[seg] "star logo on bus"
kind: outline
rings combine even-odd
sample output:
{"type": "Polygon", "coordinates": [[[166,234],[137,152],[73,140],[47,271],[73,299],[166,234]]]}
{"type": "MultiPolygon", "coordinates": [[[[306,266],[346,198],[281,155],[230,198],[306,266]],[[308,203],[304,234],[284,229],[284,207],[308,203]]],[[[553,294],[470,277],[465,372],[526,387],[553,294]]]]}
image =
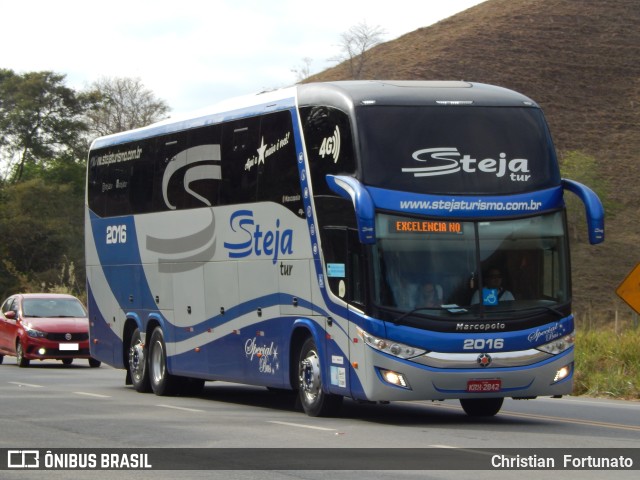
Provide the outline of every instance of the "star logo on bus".
{"type": "Polygon", "coordinates": [[[267,147],[264,143],[264,137],[262,137],[261,142],[261,146],[257,149],[258,155],[258,159],[257,163],[258,165],[262,163],[263,165],[265,162],[265,152],[267,148],[267,147]]]}
{"type": "Polygon", "coordinates": [[[486,367],[490,365],[492,361],[492,359],[490,355],[483,353],[477,357],[477,363],[482,367],[486,367]]]}

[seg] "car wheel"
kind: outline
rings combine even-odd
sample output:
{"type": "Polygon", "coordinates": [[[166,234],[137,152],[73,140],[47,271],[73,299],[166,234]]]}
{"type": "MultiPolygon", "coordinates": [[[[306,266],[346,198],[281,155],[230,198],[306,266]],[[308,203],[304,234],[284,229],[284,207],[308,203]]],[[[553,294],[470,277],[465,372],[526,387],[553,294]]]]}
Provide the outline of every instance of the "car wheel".
{"type": "Polygon", "coordinates": [[[0,355],[0,364],[4,363],[3,362],[3,360],[4,356],[2,355],[0,355]]]}
{"type": "Polygon", "coordinates": [[[66,359],[62,359],[62,363],[67,366],[72,364],[73,360],[72,358],[64,358],[66,359]]]}
{"type": "Polygon", "coordinates": [[[91,368],[97,368],[101,366],[101,361],[97,360],[93,358],[89,358],[88,361],[91,368]]]}
{"type": "Polygon", "coordinates": [[[143,393],[147,393],[151,391],[146,354],[147,350],[142,342],[141,335],[139,329],[136,329],[133,333],[131,338],[129,350],[128,367],[132,383],[136,391],[143,393]]]}
{"type": "Polygon", "coordinates": [[[25,358],[23,349],[22,345],[20,341],[18,341],[16,345],[16,359],[18,366],[24,368],[29,366],[30,362],[30,360],[25,358]]]}
{"type": "Polygon", "coordinates": [[[181,378],[169,374],[167,370],[166,359],[166,346],[164,340],[162,329],[157,327],[152,334],[149,346],[149,374],[151,387],[155,394],[160,396],[169,395],[176,393],[180,384],[181,378]]]}
{"type": "Polygon", "coordinates": [[[310,416],[328,416],[335,415],[341,407],[343,397],[336,395],[323,392],[322,378],[319,359],[316,346],[313,338],[309,337],[303,345],[300,354],[298,366],[299,390],[299,397],[303,408],[306,414],[310,416]]]}

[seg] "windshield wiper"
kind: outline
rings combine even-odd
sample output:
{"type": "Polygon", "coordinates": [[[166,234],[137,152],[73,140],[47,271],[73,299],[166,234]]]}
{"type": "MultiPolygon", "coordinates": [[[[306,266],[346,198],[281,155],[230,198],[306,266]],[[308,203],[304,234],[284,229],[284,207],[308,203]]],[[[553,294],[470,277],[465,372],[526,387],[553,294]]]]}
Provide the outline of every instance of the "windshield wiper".
{"type": "Polygon", "coordinates": [[[540,309],[549,311],[556,314],[559,318],[563,318],[567,316],[567,314],[566,314],[554,307],[550,306],[546,306],[542,305],[543,306],[535,306],[528,309],[526,310],[540,310],[540,309]]]}
{"type": "MultiPolygon", "coordinates": [[[[396,324],[400,323],[403,319],[419,311],[424,310],[447,310],[441,307],[418,307],[413,309],[402,314],[398,317],[393,320],[393,323],[396,324]]],[[[434,315],[428,315],[427,313],[426,317],[432,319],[438,319],[441,317],[434,315]]]]}

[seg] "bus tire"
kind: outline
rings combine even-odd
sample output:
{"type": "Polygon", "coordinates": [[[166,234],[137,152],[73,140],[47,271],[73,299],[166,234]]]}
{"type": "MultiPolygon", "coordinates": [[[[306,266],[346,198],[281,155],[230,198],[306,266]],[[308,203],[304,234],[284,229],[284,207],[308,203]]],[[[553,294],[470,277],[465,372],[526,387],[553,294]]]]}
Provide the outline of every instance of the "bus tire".
{"type": "Polygon", "coordinates": [[[487,417],[496,415],[501,409],[504,399],[502,398],[485,398],[479,399],[460,399],[460,404],[467,415],[473,417],[487,417]]]}
{"type": "Polygon", "coordinates": [[[339,410],[342,403],[342,396],[327,393],[323,391],[322,378],[318,350],[312,337],[308,337],[302,346],[298,364],[298,393],[301,404],[306,414],[310,416],[331,416],[336,414],[339,410]]]}
{"type": "Polygon", "coordinates": [[[160,327],[156,327],[151,336],[148,348],[149,360],[148,358],[149,378],[152,390],[157,395],[162,396],[171,395],[176,393],[181,383],[181,378],[170,374],[167,370],[166,353],[166,346],[162,329],[160,327]]]}
{"type": "Polygon", "coordinates": [[[140,331],[136,328],[131,337],[129,349],[128,364],[128,368],[131,382],[137,392],[146,393],[151,392],[151,388],[148,370],[147,351],[142,341],[140,331]]]}

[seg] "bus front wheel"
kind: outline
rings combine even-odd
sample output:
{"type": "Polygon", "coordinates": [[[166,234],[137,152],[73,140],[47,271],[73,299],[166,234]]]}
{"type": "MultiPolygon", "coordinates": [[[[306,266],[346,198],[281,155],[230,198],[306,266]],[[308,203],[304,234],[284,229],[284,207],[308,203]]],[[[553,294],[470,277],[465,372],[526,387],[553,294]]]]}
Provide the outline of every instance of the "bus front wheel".
{"type": "Polygon", "coordinates": [[[502,407],[504,398],[484,398],[482,399],[460,399],[460,404],[467,415],[473,417],[487,417],[496,415],[502,407]]]}
{"type": "Polygon", "coordinates": [[[327,393],[323,391],[322,384],[322,378],[319,358],[316,345],[313,338],[308,338],[304,343],[300,353],[298,370],[299,388],[299,397],[303,408],[306,414],[310,416],[330,416],[337,413],[342,403],[342,396],[327,393]]]}

